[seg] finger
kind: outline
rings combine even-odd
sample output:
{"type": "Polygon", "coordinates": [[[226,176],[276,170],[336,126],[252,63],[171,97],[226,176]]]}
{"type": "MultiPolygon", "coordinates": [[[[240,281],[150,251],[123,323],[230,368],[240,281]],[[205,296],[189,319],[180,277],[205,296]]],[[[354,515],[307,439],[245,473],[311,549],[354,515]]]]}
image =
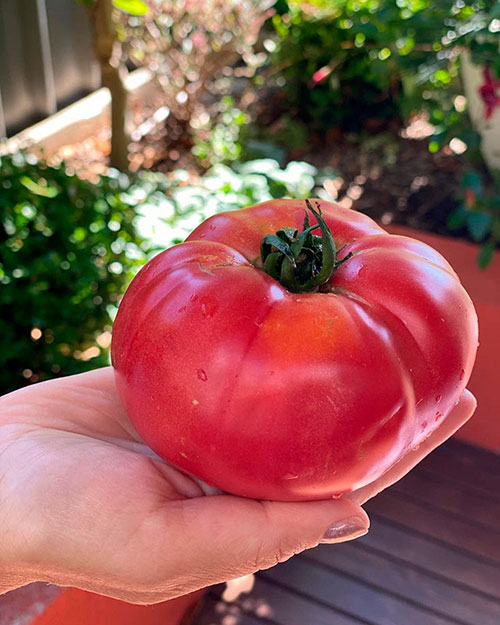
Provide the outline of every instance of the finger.
{"type": "Polygon", "coordinates": [[[108,542],[99,542],[99,548],[88,551],[89,536],[74,535],[66,537],[66,548],[58,556],[63,562],[55,562],[52,549],[50,572],[45,579],[54,583],[74,586],[134,603],[154,603],[177,597],[210,585],[243,576],[275,565],[306,549],[316,546],[321,541],[332,543],[346,541],[366,533],[370,524],[366,513],[356,504],[347,500],[296,503],[264,502],[223,495],[169,502],[160,509],[153,512],[123,540],[123,529],[116,525],[114,532],[118,542],[110,534],[108,542]]]}
{"type": "Polygon", "coordinates": [[[401,479],[438,446],[442,444],[470,419],[474,412],[477,404],[475,397],[466,389],[457,404],[434,432],[419,447],[409,451],[401,460],[376,481],[348,495],[349,500],[362,504],[401,479]]]}
{"type": "Polygon", "coordinates": [[[16,391],[1,398],[4,422],[30,424],[38,426],[70,431],[100,438],[120,438],[132,441],[141,441],[121,404],[115,386],[113,367],[106,367],[100,369],[39,383],[16,391]]]}
{"type": "MultiPolygon", "coordinates": [[[[163,519],[163,550],[156,551],[154,565],[157,571],[164,571],[162,576],[164,585],[157,600],[174,597],[210,585],[243,576],[270,567],[322,542],[334,543],[348,541],[365,534],[369,527],[369,519],[360,506],[348,500],[292,503],[276,502],[264,502],[223,495],[174,502],[165,509],[163,519]]],[[[138,554],[142,551],[134,549],[134,553],[138,554]]]]}

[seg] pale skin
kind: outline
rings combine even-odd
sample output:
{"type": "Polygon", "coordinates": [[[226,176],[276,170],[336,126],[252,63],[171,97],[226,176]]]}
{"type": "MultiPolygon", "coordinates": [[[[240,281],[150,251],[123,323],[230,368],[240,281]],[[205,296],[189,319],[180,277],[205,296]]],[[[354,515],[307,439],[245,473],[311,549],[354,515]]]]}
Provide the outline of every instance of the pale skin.
{"type": "Polygon", "coordinates": [[[157,458],[137,435],[119,401],[111,367],[35,385],[0,398],[0,594],[36,580],[81,588],[135,603],[156,603],[269,567],[321,542],[328,529],[335,526],[338,533],[326,542],[343,542],[367,532],[370,522],[361,505],[410,471],[418,462],[462,426],[474,412],[475,400],[467,390],[443,424],[419,448],[410,453],[376,482],[338,500],[294,503],[256,501],[214,492],[157,458]]]}

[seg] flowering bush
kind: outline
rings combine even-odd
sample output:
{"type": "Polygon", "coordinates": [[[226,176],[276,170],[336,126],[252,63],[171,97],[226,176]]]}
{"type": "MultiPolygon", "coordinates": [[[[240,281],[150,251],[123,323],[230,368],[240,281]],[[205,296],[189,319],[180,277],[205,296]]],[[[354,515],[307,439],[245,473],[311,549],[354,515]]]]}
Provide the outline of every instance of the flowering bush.
{"type": "Polygon", "coordinates": [[[172,114],[189,134],[196,135],[198,131],[213,126],[211,105],[229,91],[230,87],[241,95],[242,87],[239,83],[249,79],[266,58],[265,53],[256,53],[254,48],[262,25],[269,16],[272,0],[154,0],[150,5],[150,10],[145,16],[137,17],[122,13],[118,16],[121,21],[120,31],[124,50],[135,65],[144,66],[153,71],[164,91],[166,103],[172,114]]]}

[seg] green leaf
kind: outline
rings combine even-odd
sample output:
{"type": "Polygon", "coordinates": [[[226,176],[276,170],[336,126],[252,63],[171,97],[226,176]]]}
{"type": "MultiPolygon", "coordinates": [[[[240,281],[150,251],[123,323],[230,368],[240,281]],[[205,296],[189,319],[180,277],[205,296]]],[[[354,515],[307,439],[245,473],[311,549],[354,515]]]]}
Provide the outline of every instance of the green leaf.
{"type": "Polygon", "coordinates": [[[447,221],[447,226],[451,229],[457,229],[462,228],[466,224],[468,213],[463,207],[458,207],[452,211],[448,216],[447,221]]]}
{"type": "Polygon", "coordinates": [[[481,212],[472,212],[467,215],[467,228],[470,234],[475,241],[480,241],[487,235],[490,230],[491,224],[491,217],[489,214],[481,212]]]}
{"type": "Polygon", "coordinates": [[[22,176],[19,180],[22,185],[31,192],[36,195],[49,198],[53,198],[57,196],[59,192],[57,188],[52,186],[43,186],[37,183],[27,176],[22,176]]]}
{"type": "Polygon", "coordinates": [[[273,247],[275,248],[287,257],[294,266],[295,264],[295,259],[293,254],[288,244],[283,241],[282,239],[275,235],[270,234],[265,236],[262,240],[261,244],[266,250],[265,256],[267,256],[271,251],[273,247]]]}
{"type": "Polygon", "coordinates": [[[139,16],[146,15],[149,11],[149,7],[145,1],[141,0],[113,0],[113,5],[118,9],[128,13],[132,15],[139,16]]]}
{"type": "Polygon", "coordinates": [[[482,269],[486,268],[491,261],[495,250],[496,245],[494,240],[490,240],[482,246],[477,258],[478,266],[482,269]]]}
{"type": "Polygon", "coordinates": [[[462,181],[462,186],[467,189],[472,189],[476,195],[480,195],[482,190],[482,186],[481,179],[478,173],[474,171],[469,171],[464,174],[462,181]]]}

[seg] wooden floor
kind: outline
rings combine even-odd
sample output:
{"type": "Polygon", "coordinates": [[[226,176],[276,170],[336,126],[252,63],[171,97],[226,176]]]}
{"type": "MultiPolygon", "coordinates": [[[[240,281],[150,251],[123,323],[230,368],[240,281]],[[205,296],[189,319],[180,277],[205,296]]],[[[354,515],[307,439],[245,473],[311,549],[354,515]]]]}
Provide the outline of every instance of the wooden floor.
{"type": "Polygon", "coordinates": [[[372,519],[372,527],[368,535],[354,542],[335,546],[322,545],[258,575],[252,592],[229,604],[220,599],[224,586],[214,588],[207,596],[204,604],[194,621],[196,625],[500,625],[500,456],[456,441],[450,441],[430,455],[409,476],[365,506],[372,519]]]}

